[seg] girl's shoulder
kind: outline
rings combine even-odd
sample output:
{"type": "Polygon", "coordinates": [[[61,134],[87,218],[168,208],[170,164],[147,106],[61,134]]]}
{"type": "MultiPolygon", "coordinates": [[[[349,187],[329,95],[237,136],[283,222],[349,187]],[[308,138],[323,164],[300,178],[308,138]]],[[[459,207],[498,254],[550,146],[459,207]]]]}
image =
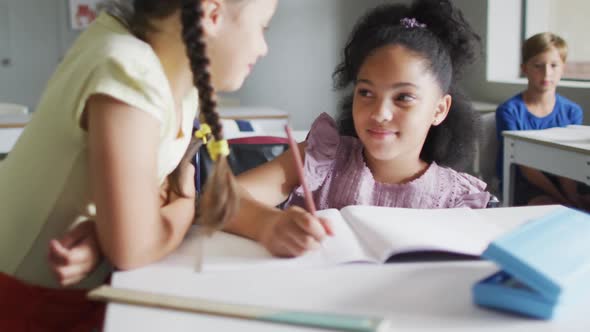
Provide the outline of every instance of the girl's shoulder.
{"type": "Polygon", "coordinates": [[[333,160],[338,159],[338,156],[345,154],[347,155],[355,150],[358,150],[362,146],[358,138],[350,136],[345,136],[341,135],[335,120],[331,116],[326,113],[321,113],[314,121],[312,124],[306,139],[306,157],[308,153],[315,158],[325,160],[333,160]]]}
{"type": "MultiPolygon", "coordinates": [[[[65,58],[72,57],[78,59],[88,56],[92,56],[98,63],[113,59],[121,62],[128,63],[134,62],[136,65],[140,66],[145,63],[153,66],[155,61],[159,62],[152,47],[147,43],[134,35],[118,20],[104,11],[79,37],[68,51],[65,58]]],[[[84,62],[90,62],[89,60],[83,59],[84,62]]]]}
{"type": "Polygon", "coordinates": [[[317,188],[330,173],[338,166],[343,155],[350,156],[354,149],[357,140],[352,137],[341,136],[338,130],[336,122],[331,116],[326,113],[321,113],[314,121],[306,138],[305,159],[305,171],[307,176],[310,177],[310,185],[313,189],[317,188]]]}
{"type": "Polygon", "coordinates": [[[337,150],[341,140],[341,138],[338,132],[337,126],[333,118],[326,113],[322,113],[316,118],[312,124],[306,139],[307,144],[306,149],[306,158],[308,155],[320,159],[334,159],[337,150]]]}
{"type": "Polygon", "coordinates": [[[174,105],[169,84],[160,61],[152,47],[126,30],[115,18],[103,12],[97,19],[78,39],[66,55],[58,70],[58,76],[67,78],[63,81],[71,81],[68,77],[76,75],[77,81],[84,82],[80,87],[83,99],[95,94],[103,94],[119,100],[140,110],[147,112],[162,122],[167,118],[163,113],[174,105]]]}
{"type": "Polygon", "coordinates": [[[487,184],[478,178],[466,173],[457,171],[451,168],[437,165],[433,163],[434,170],[433,174],[437,177],[437,181],[441,196],[446,196],[446,207],[456,207],[485,208],[492,195],[486,190],[487,184]]]}
{"type": "Polygon", "coordinates": [[[133,86],[140,86],[151,85],[151,88],[162,89],[168,86],[161,62],[150,44],[133,35],[120,21],[107,13],[103,12],[79,37],[66,54],[60,66],[65,69],[77,73],[89,72],[93,77],[106,75],[111,79],[116,79],[133,86]]]}

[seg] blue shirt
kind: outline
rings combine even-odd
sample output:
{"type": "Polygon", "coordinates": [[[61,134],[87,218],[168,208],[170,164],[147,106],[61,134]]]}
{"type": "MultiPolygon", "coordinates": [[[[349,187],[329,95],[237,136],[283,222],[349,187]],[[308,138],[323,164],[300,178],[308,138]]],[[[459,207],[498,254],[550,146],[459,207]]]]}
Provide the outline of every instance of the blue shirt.
{"type": "Polygon", "coordinates": [[[556,99],[553,111],[545,117],[538,117],[529,112],[522,97],[522,92],[505,102],[499,106],[496,111],[496,131],[499,144],[497,158],[497,173],[501,182],[503,171],[503,155],[504,157],[502,131],[511,130],[534,130],[545,129],[555,127],[564,127],[573,124],[582,124],[583,114],[581,107],[577,104],[556,93],[556,99]]]}

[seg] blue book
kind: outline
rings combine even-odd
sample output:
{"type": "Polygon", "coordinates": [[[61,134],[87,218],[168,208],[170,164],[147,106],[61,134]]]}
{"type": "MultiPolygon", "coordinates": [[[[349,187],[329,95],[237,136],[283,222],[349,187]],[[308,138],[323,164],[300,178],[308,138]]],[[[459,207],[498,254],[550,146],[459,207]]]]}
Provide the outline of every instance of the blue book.
{"type": "Polygon", "coordinates": [[[565,207],[523,225],[511,232],[493,241],[483,253],[482,257],[493,261],[501,267],[501,271],[477,283],[473,289],[474,300],[476,304],[493,308],[510,311],[538,318],[549,319],[561,311],[569,311],[576,307],[576,303],[590,293],[590,214],[565,207]]]}

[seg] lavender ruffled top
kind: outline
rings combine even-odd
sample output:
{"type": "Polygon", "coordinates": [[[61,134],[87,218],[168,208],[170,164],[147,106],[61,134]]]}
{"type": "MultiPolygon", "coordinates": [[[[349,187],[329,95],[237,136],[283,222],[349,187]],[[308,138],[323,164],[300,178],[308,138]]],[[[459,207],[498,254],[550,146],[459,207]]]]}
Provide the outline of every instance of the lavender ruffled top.
{"type": "MultiPolygon", "coordinates": [[[[485,208],[491,196],[485,189],[486,183],[468,174],[459,172],[449,168],[440,166],[433,162],[421,176],[407,183],[399,184],[389,184],[377,182],[364,161],[362,144],[358,138],[339,135],[335,122],[327,113],[322,113],[313,123],[307,139],[307,146],[305,152],[304,173],[314,199],[317,209],[340,208],[350,205],[366,205],[411,208],[449,208],[458,207],[485,208]]],[[[287,205],[304,206],[303,191],[299,186],[290,196],[287,205]]]]}

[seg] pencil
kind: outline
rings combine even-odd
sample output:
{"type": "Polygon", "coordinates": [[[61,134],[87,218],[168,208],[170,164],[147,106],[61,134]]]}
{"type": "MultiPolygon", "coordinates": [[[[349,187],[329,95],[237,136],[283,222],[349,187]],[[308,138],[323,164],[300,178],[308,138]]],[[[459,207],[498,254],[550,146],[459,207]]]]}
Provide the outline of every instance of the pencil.
{"type": "Polygon", "coordinates": [[[305,179],[303,168],[303,164],[300,152],[297,144],[293,137],[292,132],[289,126],[285,124],[285,129],[289,143],[290,148],[296,167],[297,172],[299,179],[301,185],[304,193],[304,198],[306,207],[308,212],[315,216],[316,210],[312,195],[310,190],[305,179]]]}

